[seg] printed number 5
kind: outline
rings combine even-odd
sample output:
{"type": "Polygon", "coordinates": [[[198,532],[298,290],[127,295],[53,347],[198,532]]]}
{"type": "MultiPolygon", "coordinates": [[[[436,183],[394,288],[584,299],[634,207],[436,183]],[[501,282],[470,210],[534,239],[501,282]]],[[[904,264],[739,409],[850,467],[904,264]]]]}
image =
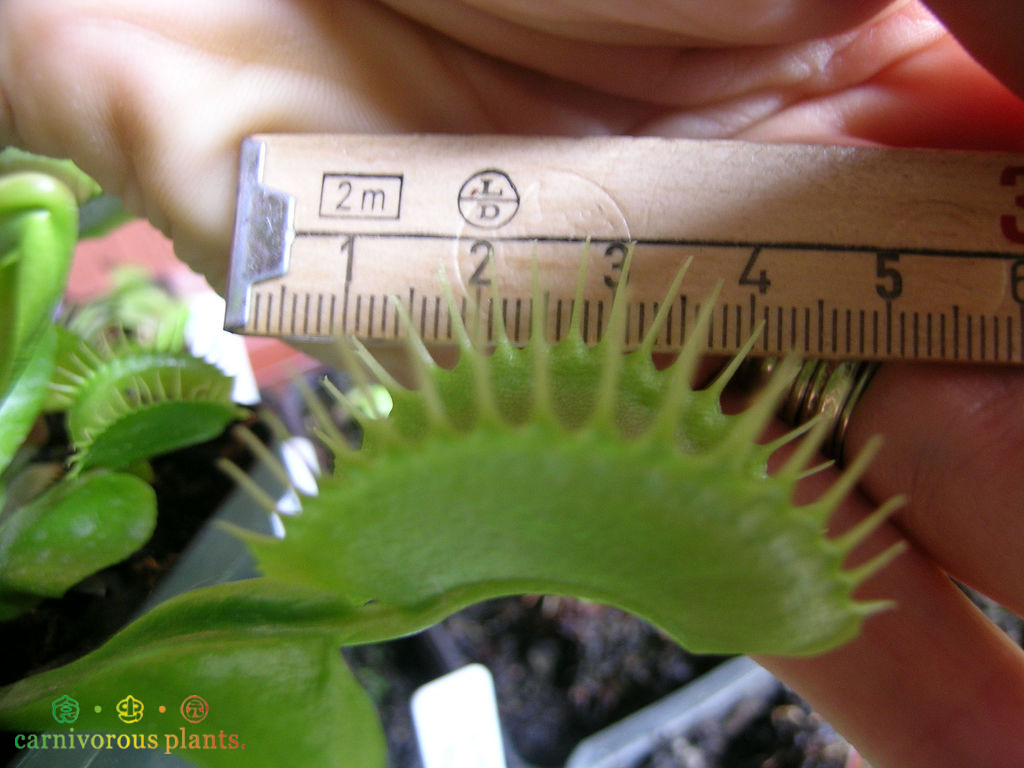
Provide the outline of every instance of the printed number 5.
{"type": "Polygon", "coordinates": [[[903,286],[902,275],[895,267],[889,265],[898,262],[901,254],[892,252],[879,252],[876,256],[876,276],[881,280],[888,280],[888,284],[881,282],[876,284],[876,291],[883,300],[894,300],[901,295],[903,286]]]}

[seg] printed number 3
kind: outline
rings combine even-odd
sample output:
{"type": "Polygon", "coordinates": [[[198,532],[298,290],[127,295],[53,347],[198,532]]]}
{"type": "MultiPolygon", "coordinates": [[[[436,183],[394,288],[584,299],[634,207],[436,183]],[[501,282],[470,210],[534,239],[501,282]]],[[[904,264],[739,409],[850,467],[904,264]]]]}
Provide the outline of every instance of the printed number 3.
{"type": "MultiPolygon", "coordinates": [[[[1014,214],[1005,214],[999,219],[1003,235],[1012,243],[1024,243],[1024,233],[1018,225],[1017,218],[1014,214]]],[[[1019,177],[1024,175],[1024,167],[1018,166],[1006,166],[1002,172],[1000,182],[1002,186],[1016,186],[1019,177]]],[[[1024,195],[1017,195],[1014,199],[1014,204],[1019,208],[1024,208],[1024,195]]]]}

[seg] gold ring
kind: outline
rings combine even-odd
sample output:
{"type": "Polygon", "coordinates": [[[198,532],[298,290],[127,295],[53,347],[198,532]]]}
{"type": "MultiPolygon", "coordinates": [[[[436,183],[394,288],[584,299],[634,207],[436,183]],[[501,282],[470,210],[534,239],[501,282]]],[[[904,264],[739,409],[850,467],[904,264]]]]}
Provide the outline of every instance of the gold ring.
{"type": "MultiPolygon", "coordinates": [[[[822,452],[842,466],[844,462],[845,438],[854,409],[880,365],[876,362],[854,361],[810,360],[804,362],[783,399],[779,412],[780,418],[791,426],[799,426],[814,418],[824,418],[829,424],[822,446],[822,452]]],[[[754,386],[766,380],[779,363],[779,358],[765,358],[752,361],[745,375],[746,381],[754,386]]]]}

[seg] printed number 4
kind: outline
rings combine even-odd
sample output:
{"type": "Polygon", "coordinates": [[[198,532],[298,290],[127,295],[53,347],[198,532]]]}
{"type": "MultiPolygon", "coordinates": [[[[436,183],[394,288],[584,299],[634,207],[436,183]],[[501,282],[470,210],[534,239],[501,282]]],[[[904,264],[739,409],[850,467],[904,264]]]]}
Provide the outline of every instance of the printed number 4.
{"type": "Polygon", "coordinates": [[[740,285],[757,287],[759,293],[764,294],[771,285],[771,281],[769,280],[765,269],[761,269],[756,278],[751,275],[761,251],[760,246],[753,250],[740,276],[738,283],[740,285]]]}

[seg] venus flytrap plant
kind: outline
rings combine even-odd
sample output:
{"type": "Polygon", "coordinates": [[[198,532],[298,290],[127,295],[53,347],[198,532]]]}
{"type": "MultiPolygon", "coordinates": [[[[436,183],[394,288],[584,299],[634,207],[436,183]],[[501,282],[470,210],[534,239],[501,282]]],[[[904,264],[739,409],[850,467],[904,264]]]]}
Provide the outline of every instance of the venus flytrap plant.
{"type": "Polygon", "coordinates": [[[63,293],[78,231],[78,206],[101,192],[95,183],[71,164],[7,149],[0,154],[0,417],[0,620],[16,616],[42,599],[58,597],[83,578],[130,555],[150,537],[156,520],[156,498],[146,479],[125,470],[154,455],[211,438],[239,413],[230,401],[230,381],[215,368],[184,353],[184,349],[149,350],[126,340],[120,323],[113,343],[104,336],[111,324],[99,323],[96,344],[54,324],[54,313],[63,293]],[[64,411],[73,445],[72,471],[54,483],[49,473],[42,484],[33,483],[24,440],[43,411],[64,411]]]}
{"type": "MultiPolygon", "coordinates": [[[[418,389],[400,387],[359,345],[348,352],[356,382],[380,381],[390,393],[391,409],[334,392],[337,399],[362,426],[362,445],[354,449],[324,414],[318,427],[335,465],[278,540],[238,531],[258,558],[264,577],[190,592],[151,611],[91,656],[0,690],[0,721],[10,728],[48,727],[48,702],[57,695],[121,697],[128,683],[139,698],[171,698],[201,689],[218,715],[208,729],[244,732],[250,765],[383,766],[383,742],[368,699],[347,671],[336,648],[394,638],[428,627],[463,606],[491,597],[526,592],[567,594],[617,605],[654,622],[692,651],[813,655],[855,637],[864,618],[889,604],[855,600],[853,590],[897,554],[895,547],[854,569],[844,568],[846,556],[895,509],[893,501],[841,537],[825,537],[828,517],[862,472],[872,452],[861,454],[827,493],[800,507],[792,497],[822,437],[821,426],[808,425],[766,444],[758,441],[797,368],[791,360],[745,411],[725,414],[719,403],[739,357],[710,386],[695,390],[691,382],[714,302],[707,301],[697,327],[674,363],[659,371],[650,358],[664,310],[638,350],[624,353],[625,289],[619,287],[605,335],[595,347],[583,344],[576,315],[566,338],[549,344],[541,312],[534,313],[531,341],[521,349],[511,344],[499,324],[493,351],[479,349],[480,328],[464,326],[453,300],[449,309],[462,353],[451,371],[436,365],[408,321],[404,324],[418,389]],[[766,468],[771,454],[796,440],[791,456],[773,475],[766,468]]],[[[237,755],[224,749],[179,753],[201,766],[235,765],[237,755]]],[[[81,728],[107,730],[121,726],[83,711],[81,728]]]]}
{"type": "MultiPolygon", "coordinates": [[[[526,348],[513,346],[498,323],[493,353],[482,352],[451,306],[462,357],[452,371],[435,366],[406,322],[420,388],[406,391],[362,354],[389,390],[394,405],[387,419],[370,417],[336,393],[364,429],[361,450],[350,452],[335,441],[335,468],[300,515],[289,519],[283,541],[244,534],[267,576],[336,593],[354,608],[367,605],[405,615],[409,633],[460,607],[492,597],[525,592],[568,594],[613,604],[654,622],[691,651],[801,655],[823,651],[855,636],[864,617],[885,606],[853,600],[854,588],[896,554],[894,548],[855,570],[842,567],[851,550],[893,510],[892,503],[842,537],[827,539],[823,534],[829,517],[864,469],[872,451],[858,457],[831,490],[809,505],[793,506],[793,493],[822,435],[813,429],[778,472],[769,475],[766,461],[779,447],[800,437],[807,427],[765,445],[757,442],[798,367],[791,360],[746,410],[733,416],[721,412],[720,397],[743,356],[738,357],[704,390],[690,388],[698,350],[692,341],[668,369],[656,370],[650,354],[665,318],[661,312],[638,350],[622,353],[626,301],[618,291],[605,337],[594,347],[584,345],[576,315],[566,338],[552,346],[538,321],[526,348]]],[[[714,302],[708,302],[691,339],[705,335],[714,302]]]]}

